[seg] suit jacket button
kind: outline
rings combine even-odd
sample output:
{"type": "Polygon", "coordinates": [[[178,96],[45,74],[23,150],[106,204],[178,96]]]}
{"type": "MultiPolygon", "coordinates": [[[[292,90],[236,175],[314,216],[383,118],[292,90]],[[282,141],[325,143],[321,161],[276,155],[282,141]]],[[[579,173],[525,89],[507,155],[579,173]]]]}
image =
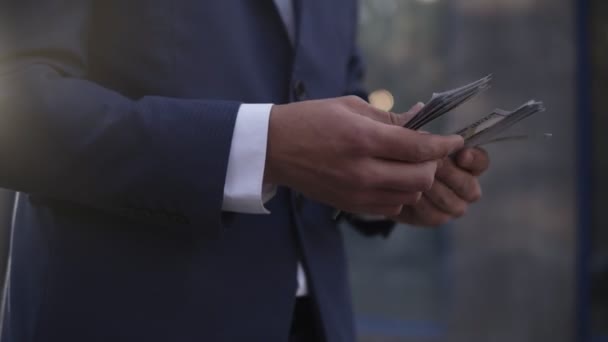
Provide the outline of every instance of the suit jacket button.
{"type": "Polygon", "coordinates": [[[303,81],[299,80],[295,80],[293,87],[294,95],[296,101],[303,101],[307,99],[307,94],[306,87],[303,81]]]}

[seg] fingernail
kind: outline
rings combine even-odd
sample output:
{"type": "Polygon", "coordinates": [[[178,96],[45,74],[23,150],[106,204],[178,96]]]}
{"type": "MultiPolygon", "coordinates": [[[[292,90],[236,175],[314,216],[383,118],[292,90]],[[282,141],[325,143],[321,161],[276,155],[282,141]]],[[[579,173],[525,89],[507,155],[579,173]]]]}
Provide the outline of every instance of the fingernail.
{"type": "Polygon", "coordinates": [[[454,139],[458,139],[461,144],[464,145],[465,141],[463,137],[460,135],[453,135],[454,139]]]}
{"type": "Polygon", "coordinates": [[[424,106],[425,105],[421,102],[419,102],[413,106],[409,109],[407,113],[411,115],[415,114],[421,110],[424,106]]]}
{"type": "Polygon", "coordinates": [[[461,163],[464,165],[470,165],[472,162],[474,158],[474,157],[471,151],[470,150],[466,150],[463,154],[462,158],[461,159],[461,163]]]}

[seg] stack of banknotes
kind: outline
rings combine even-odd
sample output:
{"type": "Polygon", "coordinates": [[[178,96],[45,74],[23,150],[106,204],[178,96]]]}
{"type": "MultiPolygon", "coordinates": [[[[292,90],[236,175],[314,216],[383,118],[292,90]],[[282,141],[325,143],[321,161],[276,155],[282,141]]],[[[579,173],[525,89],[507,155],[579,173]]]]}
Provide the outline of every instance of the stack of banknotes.
{"type": "MultiPolygon", "coordinates": [[[[465,140],[465,147],[475,147],[495,142],[513,140],[526,139],[531,137],[524,135],[518,135],[504,136],[508,129],[518,122],[537,113],[545,111],[545,107],[541,101],[531,100],[513,111],[508,111],[500,109],[495,109],[492,113],[473,123],[457,131],[455,134],[461,135],[465,140]]],[[[419,129],[454,109],[490,87],[493,75],[489,75],[479,80],[459,88],[440,93],[435,93],[430,100],[404,127],[415,130],[419,129]]],[[[543,134],[543,138],[549,138],[551,134],[543,134]]]]}

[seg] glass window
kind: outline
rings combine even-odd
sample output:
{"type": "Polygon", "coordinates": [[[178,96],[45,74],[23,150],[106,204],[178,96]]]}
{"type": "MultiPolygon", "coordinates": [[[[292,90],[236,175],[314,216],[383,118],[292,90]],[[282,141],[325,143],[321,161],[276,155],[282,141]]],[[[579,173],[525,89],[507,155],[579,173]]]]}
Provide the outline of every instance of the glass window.
{"type": "Polygon", "coordinates": [[[361,6],[360,42],[368,63],[368,85],[371,90],[386,89],[394,96],[394,111],[402,112],[418,101],[427,101],[433,91],[447,90],[493,72],[495,81],[491,89],[429,128],[433,131],[447,133],[471,122],[497,108],[512,109],[533,98],[545,101],[548,111],[516,127],[516,132],[533,134],[552,133],[553,139],[506,143],[487,146],[494,165],[482,179],[484,199],[470,208],[466,217],[438,230],[401,227],[388,239],[366,239],[346,228],[358,327],[363,341],[570,341],[574,333],[576,222],[575,160],[576,128],[576,76],[574,15],[571,1],[561,0],[363,0],[361,6]]]}

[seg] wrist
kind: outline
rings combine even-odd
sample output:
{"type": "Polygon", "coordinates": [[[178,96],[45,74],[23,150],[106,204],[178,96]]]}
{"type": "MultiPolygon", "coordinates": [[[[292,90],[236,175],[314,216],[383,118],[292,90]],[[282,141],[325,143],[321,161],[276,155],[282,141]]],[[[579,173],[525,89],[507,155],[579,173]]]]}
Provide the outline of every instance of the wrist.
{"type": "Polygon", "coordinates": [[[269,124],[267,146],[266,160],[264,176],[264,184],[268,184],[283,185],[280,176],[281,172],[279,166],[280,164],[277,151],[281,143],[281,137],[279,133],[281,129],[283,116],[287,105],[273,105],[271,109],[269,120],[269,124]]]}

